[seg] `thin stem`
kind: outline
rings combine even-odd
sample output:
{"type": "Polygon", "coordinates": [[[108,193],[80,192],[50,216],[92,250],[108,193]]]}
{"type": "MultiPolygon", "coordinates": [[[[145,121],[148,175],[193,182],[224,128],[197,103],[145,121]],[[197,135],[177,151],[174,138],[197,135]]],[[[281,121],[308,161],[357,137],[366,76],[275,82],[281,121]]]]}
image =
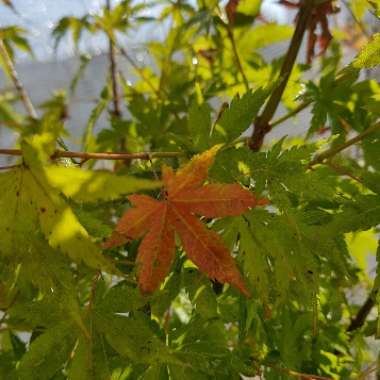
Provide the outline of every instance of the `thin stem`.
{"type": "Polygon", "coordinates": [[[9,309],[14,305],[18,297],[19,293],[18,291],[17,291],[12,298],[6,307],[2,309],[3,313],[3,315],[0,320],[0,326],[6,321],[9,309]]]}
{"type": "Polygon", "coordinates": [[[330,161],[326,163],[328,167],[329,167],[339,174],[351,178],[351,179],[356,181],[361,184],[363,184],[363,181],[358,177],[353,174],[346,168],[330,161]]]}
{"type": "Polygon", "coordinates": [[[249,143],[250,148],[254,151],[259,151],[264,141],[265,135],[271,130],[270,123],[280,103],[282,96],[287,85],[301,46],[303,38],[314,8],[314,0],[304,0],[300,9],[298,16],[297,25],[284,60],[280,73],[278,86],[273,91],[261,115],[257,117],[254,123],[254,130],[249,143]]]}
{"type": "Polygon", "coordinates": [[[271,129],[281,124],[291,118],[295,116],[299,113],[301,112],[309,106],[312,102],[313,101],[306,101],[297,106],[297,107],[286,114],[273,121],[270,125],[271,129]]]}
{"type": "Polygon", "coordinates": [[[377,371],[379,369],[379,365],[378,363],[374,363],[367,369],[359,374],[357,380],[365,380],[369,378],[368,376],[373,373],[377,371]]]}
{"type": "MultiPolygon", "coordinates": [[[[301,112],[313,103],[313,100],[306,100],[298,106],[293,110],[270,123],[270,129],[271,129],[277,126],[291,118],[301,112]]],[[[339,72],[337,74],[335,82],[333,84],[333,89],[337,88],[340,84],[346,80],[347,80],[346,67],[339,72]]]]}
{"type": "MultiPolygon", "coordinates": [[[[120,104],[120,96],[118,78],[118,69],[116,53],[116,47],[115,38],[111,30],[108,34],[109,44],[109,56],[110,70],[112,89],[113,114],[116,118],[120,118],[122,115],[120,104]]],[[[127,150],[127,139],[125,135],[120,138],[120,150],[125,151],[127,150]]],[[[111,13],[111,0],[106,0],[106,9],[111,13]]],[[[129,165],[129,161],[125,159],[124,163],[127,167],[129,165]]]]}
{"type": "Polygon", "coordinates": [[[276,366],[268,364],[264,364],[264,366],[271,368],[279,372],[285,373],[288,375],[299,378],[299,379],[310,380],[332,380],[332,378],[330,377],[321,376],[310,374],[303,373],[286,368],[276,366]]]}
{"type": "Polygon", "coordinates": [[[96,289],[99,279],[100,281],[101,275],[101,271],[97,271],[91,283],[90,291],[89,296],[87,308],[88,311],[92,311],[91,310],[94,302],[96,289]]]}
{"type": "MultiPolygon", "coordinates": [[[[92,159],[101,160],[134,160],[132,159],[149,160],[159,158],[171,158],[180,157],[185,154],[181,152],[145,152],[129,153],[95,152],[92,153],[88,152],[83,152],[67,151],[57,150],[52,156],[53,159],[62,157],[69,158],[79,158],[83,160],[88,160],[92,159]]],[[[21,156],[23,152],[19,149],[0,149],[0,155],[21,156]]]]}
{"type": "Polygon", "coordinates": [[[118,49],[120,53],[131,65],[145,82],[157,96],[159,99],[161,96],[161,92],[157,89],[146,75],[143,69],[137,65],[124,48],[118,45],[118,49]]]}
{"type": "Polygon", "coordinates": [[[126,259],[113,259],[112,261],[115,265],[119,265],[134,266],[136,265],[135,261],[130,260],[126,259]]]}
{"type": "Polygon", "coordinates": [[[5,170],[7,170],[15,168],[20,166],[23,164],[15,164],[13,165],[9,165],[0,167],[0,171],[5,170]]]}
{"type": "MultiPolygon", "coordinates": [[[[24,86],[20,79],[13,62],[9,55],[7,50],[2,39],[0,39],[0,54],[2,57],[7,68],[10,77],[16,90],[17,91],[26,111],[31,118],[36,119],[39,117],[24,86]]],[[[67,148],[64,142],[61,138],[58,138],[57,141],[60,146],[67,151],[67,148]]]]}
{"type": "Polygon", "coordinates": [[[228,37],[231,43],[236,62],[240,73],[241,73],[246,90],[249,91],[250,88],[249,83],[242,64],[237,47],[233,31],[233,27],[229,21],[226,25],[228,37]]]}
{"type": "MultiPolygon", "coordinates": [[[[120,103],[120,99],[118,82],[117,77],[118,73],[117,66],[116,52],[113,36],[109,36],[109,53],[110,71],[112,84],[113,100],[113,111],[114,115],[118,117],[121,116],[120,103]]],[[[111,5],[110,0],[106,0],[106,8],[110,13],[111,9],[111,5]]]]}
{"type": "Polygon", "coordinates": [[[10,57],[2,39],[0,39],[0,53],[3,59],[8,71],[8,73],[20,97],[29,116],[34,119],[37,119],[38,115],[24,86],[19,77],[12,60],[10,57]]]}
{"type": "Polygon", "coordinates": [[[350,14],[355,23],[357,24],[361,31],[366,37],[368,39],[372,38],[371,37],[370,33],[368,33],[367,29],[366,29],[361,20],[358,19],[354,13],[350,5],[351,4],[348,4],[346,0],[343,0],[343,3],[350,14]]]}
{"type": "Polygon", "coordinates": [[[313,166],[321,163],[326,160],[331,158],[339,153],[344,150],[357,143],[361,141],[368,136],[380,129],[380,122],[379,122],[368,128],[361,133],[351,139],[347,140],[344,144],[334,147],[323,152],[315,157],[308,165],[309,169],[313,166]]]}
{"type": "MultiPolygon", "coordinates": [[[[145,73],[143,68],[139,67],[130,56],[126,50],[118,44],[118,49],[121,55],[127,60],[140,76],[143,81],[147,84],[155,95],[156,95],[157,99],[162,100],[162,95],[168,96],[169,95],[165,88],[163,88],[160,84],[159,88],[156,88],[150,79],[145,73]]],[[[181,120],[181,119],[177,111],[173,110],[173,114],[177,120],[181,120]]]]}

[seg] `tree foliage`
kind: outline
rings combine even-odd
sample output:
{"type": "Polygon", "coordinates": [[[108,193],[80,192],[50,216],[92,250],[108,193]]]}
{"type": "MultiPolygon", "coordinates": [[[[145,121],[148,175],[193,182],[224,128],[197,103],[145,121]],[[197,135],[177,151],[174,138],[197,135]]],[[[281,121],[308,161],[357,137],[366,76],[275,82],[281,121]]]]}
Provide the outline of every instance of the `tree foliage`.
{"type": "MultiPolygon", "coordinates": [[[[145,1],[121,0],[112,7],[107,1],[99,14],[63,17],[52,31],[57,47],[71,37],[79,53],[84,40],[97,33],[108,39],[110,69],[102,80],[102,90],[81,134],[81,151],[67,150],[72,141],[66,126],[69,105],[92,57],[82,54],[77,73],[66,91],[58,91],[36,110],[16,72],[17,49],[32,53],[26,31],[15,25],[0,29],[0,62],[9,83],[0,96],[0,126],[17,135],[16,147],[0,148],[0,154],[14,156],[11,164],[0,169],[0,379],[18,380],[226,380],[260,376],[264,379],[363,379],[375,374],[380,323],[379,269],[375,266],[380,221],[380,88],[370,69],[380,65],[380,34],[370,35],[367,21],[379,22],[379,1],[280,1],[277,5],[294,12],[294,26],[268,22],[260,12],[261,0],[145,1]],[[152,38],[144,45],[154,64],[142,67],[134,58],[124,37],[139,26],[166,27],[165,41],[152,38]],[[284,53],[268,58],[267,47],[287,46],[284,53]],[[291,122],[299,137],[288,137],[280,130],[291,122]],[[104,129],[94,128],[103,115],[108,122],[104,129]],[[340,33],[333,19],[348,27],[340,33]],[[127,63],[128,78],[120,68],[127,63]],[[311,117],[301,117],[307,108],[311,117]]],[[[10,0],[2,3],[17,12],[10,0]]]]}

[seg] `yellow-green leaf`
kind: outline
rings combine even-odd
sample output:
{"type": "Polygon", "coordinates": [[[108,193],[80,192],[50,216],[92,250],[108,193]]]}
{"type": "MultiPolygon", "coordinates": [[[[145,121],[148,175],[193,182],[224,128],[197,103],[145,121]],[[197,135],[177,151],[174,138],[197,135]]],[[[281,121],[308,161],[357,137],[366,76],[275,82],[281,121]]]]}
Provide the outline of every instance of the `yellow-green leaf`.
{"type": "Polygon", "coordinates": [[[366,45],[364,47],[360,52],[354,61],[352,65],[356,68],[371,68],[376,66],[380,64],[380,33],[376,33],[370,42],[366,45]]]}
{"type": "Polygon", "coordinates": [[[58,249],[77,262],[83,262],[94,268],[112,271],[113,267],[102,254],[100,249],[93,241],[85,229],[80,223],[70,207],[54,188],[50,187],[42,177],[36,176],[37,171],[33,172],[27,168],[20,167],[1,175],[0,179],[2,195],[0,202],[0,211],[3,216],[0,222],[0,233],[3,237],[0,243],[0,252],[10,256],[15,250],[27,253],[34,240],[41,238],[40,231],[42,232],[51,247],[58,249]]]}
{"type": "Polygon", "coordinates": [[[161,186],[161,182],[144,179],[139,179],[131,176],[121,175],[117,175],[113,173],[105,171],[92,171],[81,169],[77,167],[65,167],[52,165],[44,169],[49,184],[58,189],[66,196],[77,201],[86,202],[93,202],[101,200],[108,201],[119,198],[125,194],[136,192],[143,190],[148,190],[155,189],[161,186]]]}

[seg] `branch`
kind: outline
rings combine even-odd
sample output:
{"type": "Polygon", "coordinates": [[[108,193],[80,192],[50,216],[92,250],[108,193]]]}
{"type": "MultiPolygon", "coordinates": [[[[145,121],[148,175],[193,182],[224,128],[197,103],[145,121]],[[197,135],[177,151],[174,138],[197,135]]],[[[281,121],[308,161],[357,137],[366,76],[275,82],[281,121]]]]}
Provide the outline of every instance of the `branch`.
{"type": "MultiPolygon", "coordinates": [[[[130,160],[134,159],[147,160],[151,160],[157,158],[172,158],[184,156],[184,152],[147,152],[127,153],[123,152],[119,153],[105,152],[101,153],[95,152],[91,153],[87,152],[83,152],[67,151],[58,150],[52,155],[51,159],[60,158],[79,158],[83,160],[88,160],[92,159],[101,160],[130,160]]],[[[19,149],[0,149],[0,155],[22,156],[22,151],[19,149]]]]}
{"type": "Polygon", "coordinates": [[[347,329],[347,332],[352,332],[356,330],[361,328],[364,324],[368,316],[375,304],[373,297],[373,294],[371,293],[366,300],[359,310],[354,319],[352,319],[350,324],[347,329]]]}
{"type": "Polygon", "coordinates": [[[314,0],[304,0],[300,9],[298,16],[297,24],[280,72],[279,83],[277,87],[275,88],[264,109],[261,115],[257,117],[254,123],[254,130],[249,143],[251,150],[256,151],[260,150],[264,140],[265,135],[271,130],[270,123],[278,107],[285,89],[289,80],[295,62],[302,43],[303,38],[314,8],[314,0]]]}
{"type": "Polygon", "coordinates": [[[29,96],[24,87],[19,77],[12,60],[10,57],[2,39],[0,39],[0,54],[2,57],[8,71],[8,73],[20,97],[29,116],[34,119],[37,119],[38,115],[31,101],[29,96]]]}
{"type": "Polygon", "coordinates": [[[351,139],[346,141],[345,143],[341,145],[327,150],[318,155],[308,164],[308,169],[315,165],[322,163],[326,160],[331,158],[342,151],[355,144],[361,141],[366,137],[370,135],[380,129],[380,122],[379,122],[368,128],[361,133],[351,139]]]}

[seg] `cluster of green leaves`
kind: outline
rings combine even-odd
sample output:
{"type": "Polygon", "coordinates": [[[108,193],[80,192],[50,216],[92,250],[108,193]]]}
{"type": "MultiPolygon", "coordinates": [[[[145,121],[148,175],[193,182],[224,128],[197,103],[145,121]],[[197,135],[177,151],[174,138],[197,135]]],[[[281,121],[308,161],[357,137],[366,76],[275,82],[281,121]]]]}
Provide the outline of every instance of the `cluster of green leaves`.
{"type": "MultiPolygon", "coordinates": [[[[380,304],[379,279],[369,275],[370,254],[375,255],[380,222],[380,129],[360,140],[353,151],[344,151],[317,165],[308,165],[321,150],[338,148],[355,133],[361,133],[379,122],[380,86],[374,79],[362,79],[361,70],[380,65],[380,36],[370,37],[351,64],[343,66],[344,44],[351,37],[334,31],[335,38],[325,56],[315,60],[312,65],[295,64],[281,101],[292,115],[303,103],[310,106],[312,116],[310,126],[299,125],[301,138],[269,141],[260,152],[252,152],[245,143],[250,128],[278,83],[283,57],[266,58],[265,48],[287,41],[292,35],[294,27],[259,21],[261,0],[235,1],[233,20],[217,0],[181,1],[121,1],[112,9],[105,8],[99,15],[69,16],[60,20],[52,34],[58,43],[70,33],[78,49],[86,33],[104,33],[122,54],[116,58],[132,63],[133,81],[116,72],[121,92],[122,114],[113,112],[113,76],[104,77],[104,87],[82,133],[83,151],[119,151],[121,145],[129,151],[179,151],[180,157],[116,163],[113,171],[97,170],[94,162],[55,158],[56,142],[69,137],[65,129],[67,98],[61,91],[41,106],[37,120],[15,111],[19,93],[10,91],[0,94],[0,126],[16,132],[22,156],[16,167],[0,171],[0,379],[43,380],[177,380],[237,379],[259,375],[266,379],[291,379],[299,373],[313,374],[333,379],[355,379],[376,358],[368,340],[380,335],[377,313],[371,314],[352,331],[348,331],[366,297],[361,294],[371,294],[370,302],[380,304]],[[247,299],[232,287],[208,280],[186,257],[179,243],[171,272],[157,292],[143,295],[137,287],[135,259],[140,241],[127,241],[122,247],[103,251],[100,244],[110,236],[116,221],[129,206],[125,195],[141,191],[162,198],[161,183],[155,180],[163,162],[174,168],[217,144],[222,145],[209,172],[209,182],[238,183],[269,199],[269,205],[235,217],[203,220],[209,228],[219,233],[241,270],[252,298],[247,299]],[[139,67],[119,40],[140,22],[156,25],[170,25],[165,41],[153,40],[145,43],[154,67],[139,67]],[[109,125],[95,134],[97,120],[106,113],[109,125]]],[[[0,29],[0,36],[11,59],[15,48],[31,51],[23,31],[16,26],[0,29]]],[[[379,1],[354,0],[346,3],[357,21],[352,30],[364,28],[366,12],[379,16],[379,1]]],[[[71,96],[92,57],[84,56],[68,91],[71,96]]],[[[10,65],[0,60],[8,74],[10,65]]]]}

